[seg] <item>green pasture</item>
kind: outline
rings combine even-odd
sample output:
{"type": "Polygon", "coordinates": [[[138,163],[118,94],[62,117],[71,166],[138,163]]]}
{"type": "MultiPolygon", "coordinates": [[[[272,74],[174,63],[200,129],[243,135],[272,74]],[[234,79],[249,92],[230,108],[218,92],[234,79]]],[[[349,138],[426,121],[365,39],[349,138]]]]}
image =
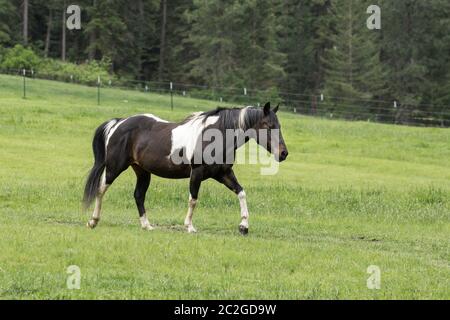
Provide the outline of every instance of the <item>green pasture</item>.
{"type": "Polygon", "coordinates": [[[22,99],[22,78],[0,75],[0,299],[357,299],[450,299],[450,130],[440,128],[423,128],[320,119],[281,112],[279,116],[289,153],[288,160],[280,165],[278,175],[262,176],[258,165],[236,165],[236,175],[246,191],[250,214],[250,233],[245,238],[238,233],[239,204],[235,195],[216,182],[208,181],[203,184],[194,218],[198,234],[188,234],[183,226],[188,200],[188,181],[153,178],[146,201],[150,222],[158,227],[153,231],[141,231],[133,196],[135,177],[131,169],[119,177],[105,196],[102,219],[95,230],[84,227],[91,213],[82,211],[80,202],[85,179],[93,162],[91,139],[96,126],[108,119],[142,113],[152,113],[162,118],[178,122],[194,111],[208,110],[217,106],[218,102],[174,96],[174,111],[170,111],[170,97],[165,95],[115,89],[102,89],[101,106],[97,105],[96,88],[41,80],[27,80],[27,99],[22,99]],[[67,267],[77,265],[81,272],[80,290],[67,289],[67,267]],[[380,289],[367,288],[368,266],[378,266],[381,273],[380,289]]]}

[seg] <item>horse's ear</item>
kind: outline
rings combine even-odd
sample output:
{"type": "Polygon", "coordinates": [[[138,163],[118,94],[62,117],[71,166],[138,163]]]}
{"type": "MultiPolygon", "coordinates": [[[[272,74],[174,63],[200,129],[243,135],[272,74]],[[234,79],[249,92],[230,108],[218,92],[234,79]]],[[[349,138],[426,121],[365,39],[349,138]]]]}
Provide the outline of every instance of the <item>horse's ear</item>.
{"type": "Polygon", "coordinates": [[[277,112],[279,108],[279,103],[273,110],[274,113],[278,113],[277,112]]]}
{"type": "Polygon", "coordinates": [[[270,113],[270,102],[267,102],[264,106],[263,111],[264,109],[264,114],[267,115],[270,113]]]}

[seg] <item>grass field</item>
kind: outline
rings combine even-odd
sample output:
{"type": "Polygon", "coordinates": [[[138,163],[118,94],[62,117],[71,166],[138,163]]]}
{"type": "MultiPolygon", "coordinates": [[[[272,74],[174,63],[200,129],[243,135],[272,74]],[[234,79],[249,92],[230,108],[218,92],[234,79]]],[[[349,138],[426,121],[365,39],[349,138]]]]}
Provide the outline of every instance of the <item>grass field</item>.
{"type": "Polygon", "coordinates": [[[238,165],[236,173],[247,194],[250,213],[250,233],[246,238],[238,234],[239,204],[234,194],[215,182],[203,183],[194,219],[198,234],[187,234],[182,225],[187,208],[188,182],[153,178],[146,202],[151,222],[158,226],[154,231],[141,231],[133,196],[135,178],[131,169],[118,178],[105,197],[102,219],[97,229],[89,230],[84,226],[90,214],[82,212],[80,202],[84,181],[93,161],[91,139],[95,129],[103,120],[140,113],[152,113],[170,120],[181,120],[191,112],[215,108],[216,102],[175,97],[175,111],[170,111],[169,97],[156,94],[108,89],[102,91],[102,106],[97,106],[96,89],[42,80],[29,80],[27,99],[21,99],[21,78],[0,75],[0,298],[37,299],[78,299],[82,298],[135,299],[197,298],[214,299],[250,298],[291,299],[450,299],[450,129],[404,127],[361,122],[332,121],[281,113],[280,118],[290,155],[276,176],[261,176],[257,165],[238,165]],[[66,289],[67,267],[75,264],[81,269],[81,288],[77,290],[66,289]],[[367,287],[369,265],[379,266],[381,273],[381,290],[372,290],[367,287]]]}

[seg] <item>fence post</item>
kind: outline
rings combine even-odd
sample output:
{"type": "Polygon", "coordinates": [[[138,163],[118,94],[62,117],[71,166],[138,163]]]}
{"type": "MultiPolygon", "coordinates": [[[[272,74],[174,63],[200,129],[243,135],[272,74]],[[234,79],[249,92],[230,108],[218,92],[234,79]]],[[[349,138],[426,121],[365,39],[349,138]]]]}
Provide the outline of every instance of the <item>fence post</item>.
{"type": "Polygon", "coordinates": [[[171,109],[173,112],[173,84],[174,83],[170,82],[170,88],[171,104],[171,109]]]}
{"type": "Polygon", "coordinates": [[[98,76],[97,87],[97,102],[99,106],[100,104],[100,89],[101,81],[100,76],[98,76]]]}
{"type": "Polygon", "coordinates": [[[24,69],[22,70],[23,76],[23,99],[26,99],[26,70],[24,69]]]}

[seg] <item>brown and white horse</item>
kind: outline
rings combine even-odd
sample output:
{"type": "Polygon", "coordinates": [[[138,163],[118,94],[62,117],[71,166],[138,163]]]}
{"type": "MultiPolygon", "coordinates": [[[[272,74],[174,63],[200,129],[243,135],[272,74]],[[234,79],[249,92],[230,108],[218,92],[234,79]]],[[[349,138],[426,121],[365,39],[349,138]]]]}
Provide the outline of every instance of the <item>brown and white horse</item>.
{"type": "Polygon", "coordinates": [[[237,108],[220,108],[207,112],[194,114],[179,123],[168,122],[150,114],[137,115],[122,119],[113,119],[102,124],[96,131],[93,139],[94,165],[90,172],[86,183],[83,202],[86,209],[95,201],[95,206],[92,217],[87,224],[90,228],[95,228],[100,219],[102,199],[108,188],[121,173],[131,166],[136,173],[137,179],[134,195],[140,218],[141,228],[148,230],[153,229],[147,218],[144,205],[145,197],[151,178],[151,174],[172,179],[190,178],[190,191],[188,212],[184,222],[188,232],[196,232],[192,222],[193,211],[196,205],[201,181],[211,178],[223,184],[238,195],[241,211],[241,222],[238,228],[243,235],[248,233],[248,212],[245,192],[238,182],[232,169],[236,150],[250,139],[255,139],[257,143],[273,154],[276,161],[280,162],[286,159],[288,152],[280,130],[280,125],[276,114],[278,106],[271,111],[269,102],[262,108],[253,107],[237,108]],[[218,134],[213,141],[203,138],[208,131],[218,134]],[[206,158],[204,152],[216,144],[214,150],[206,158]]]}

